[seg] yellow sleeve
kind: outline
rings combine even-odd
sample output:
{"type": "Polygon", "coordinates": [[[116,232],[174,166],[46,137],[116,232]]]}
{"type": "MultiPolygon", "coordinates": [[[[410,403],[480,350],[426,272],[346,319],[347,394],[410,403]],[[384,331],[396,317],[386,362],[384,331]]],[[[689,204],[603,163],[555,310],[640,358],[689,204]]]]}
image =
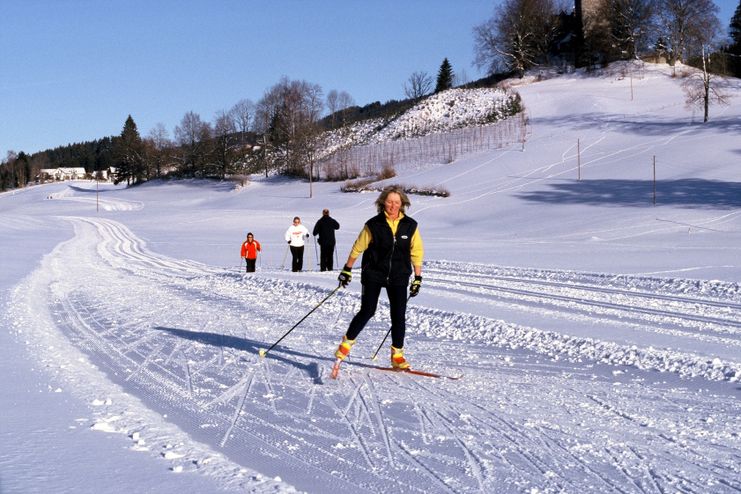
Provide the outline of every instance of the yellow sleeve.
{"type": "Polygon", "coordinates": [[[372,239],[371,233],[366,224],[358,236],[353,245],[351,251],[350,257],[357,259],[368,247],[372,239]]]}
{"type": "Polygon", "coordinates": [[[419,232],[419,228],[416,228],[411,240],[410,245],[410,255],[412,263],[415,266],[421,267],[422,263],[423,263],[424,251],[423,241],[419,232]]]}

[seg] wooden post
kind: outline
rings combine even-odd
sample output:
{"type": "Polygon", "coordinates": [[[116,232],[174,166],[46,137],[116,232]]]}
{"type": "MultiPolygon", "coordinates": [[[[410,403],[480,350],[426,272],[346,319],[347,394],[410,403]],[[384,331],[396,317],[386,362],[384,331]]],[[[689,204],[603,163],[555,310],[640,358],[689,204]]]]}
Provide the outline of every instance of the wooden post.
{"type": "Polygon", "coordinates": [[[655,207],[656,203],[656,158],[654,154],[653,159],[653,204],[655,207]]]}

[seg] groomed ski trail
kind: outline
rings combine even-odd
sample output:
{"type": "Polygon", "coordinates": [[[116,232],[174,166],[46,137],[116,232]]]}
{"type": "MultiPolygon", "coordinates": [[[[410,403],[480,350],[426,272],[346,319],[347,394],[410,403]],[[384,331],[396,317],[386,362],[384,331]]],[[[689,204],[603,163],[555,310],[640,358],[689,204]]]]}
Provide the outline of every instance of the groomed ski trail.
{"type": "MultiPolygon", "coordinates": [[[[357,342],[338,382],[328,378],[336,344],[359,303],[358,290],[342,290],[262,360],[257,355],[324,297],[328,290],[307,281],[283,281],[266,270],[253,277],[155,254],[126,226],[111,220],[70,217],[76,236],[58,246],[13,293],[11,317],[19,333],[52,373],[91,401],[107,395],[121,397],[98,410],[101,421],[115,416],[115,431],[140,438],[151,453],[221,479],[226,486],[260,492],[312,486],[323,491],[384,492],[392,489],[404,492],[736,492],[741,489],[741,403],[731,382],[739,379],[738,361],[708,362],[702,355],[566,336],[501,321],[480,313],[461,314],[410,304],[407,357],[427,370],[444,372],[449,361],[467,375],[456,382],[364,369],[362,365],[388,326],[383,306],[357,342]],[[163,454],[162,423],[179,428],[177,452],[163,454]]],[[[739,296],[733,285],[715,286],[712,295],[686,285],[656,287],[655,280],[627,277],[594,281],[589,274],[534,271],[515,280],[495,267],[432,263],[422,287],[436,297],[469,297],[473,304],[544,305],[566,317],[628,319],[637,326],[653,320],[648,329],[713,337],[729,343],[739,340],[739,296]],[[661,307],[645,312],[646,296],[661,307]]]]}

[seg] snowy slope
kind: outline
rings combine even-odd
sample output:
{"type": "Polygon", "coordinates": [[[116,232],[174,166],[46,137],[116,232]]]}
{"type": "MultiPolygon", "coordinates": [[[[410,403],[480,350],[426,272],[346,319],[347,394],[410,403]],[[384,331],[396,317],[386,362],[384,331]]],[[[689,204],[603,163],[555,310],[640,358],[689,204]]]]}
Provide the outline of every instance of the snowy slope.
{"type": "Polygon", "coordinates": [[[431,95],[423,99],[407,111],[389,118],[378,118],[359,121],[351,125],[325,133],[323,149],[318,153],[322,159],[343,146],[360,145],[410,139],[436,133],[443,133],[466,127],[483,125],[502,120],[512,113],[510,109],[517,97],[515,92],[499,88],[458,89],[454,88],[431,95]]]}
{"type": "MultiPolygon", "coordinates": [[[[341,194],[337,183],[315,183],[311,199],[306,183],[256,177],[247,188],[188,182],[149,184],[132,189],[106,187],[97,196],[93,183],[53,184],[0,196],[3,260],[3,352],[18,378],[3,382],[1,394],[19,404],[2,420],[0,474],[2,492],[292,492],[386,492],[737,492],[741,487],[741,402],[741,305],[739,249],[741,232],[737,134],[741,113],[738,103],[719,109],[710,125],[696,125],[668,68],[649,67],[633,80],[633,102],[627,78],[577,75],[518,86],[532,124],[524,151],[520,146],[469,155],[449,164],[413,168],[391,181],[445,185],[450,198],[412,197],[411,214],[419,221],[427,252],[421,294],[409,303],[406,353],[416,368],[465,376],[455,381],[383,372],[372,367],[386,364],[387,346],[377,362],[370,359],[389,326],[386,301],[361,335],[338,380],[329,377],[333,351],[360,302],[358,281],[332,296],[263,360],[257,350],[270,346],[337,286],[336,273],[288,273],[282,233],[297,213],[310,228],[325,206],[340,223],[338,265],[373,207],[374,194],[341,194]],[[248,229],[265,247],[255,275],[244,275],[236,253],[248,229]],[[71,406],[80,413],[66,422],[17,410],[40,397],[55,417],[71,406]],[[652,156],[658,157],[657,205],[652,205],[652,156]],[[113,482],[105,479],[111,468],[122,473],[113,482]],[[33,400],[25,398],[24,388],[38,389],[33,400]],[[61,460],[48,445],[67,451],[61,460]]],[[[315,268],[316,252],[309,244],[305,265],[315,268]]]]}

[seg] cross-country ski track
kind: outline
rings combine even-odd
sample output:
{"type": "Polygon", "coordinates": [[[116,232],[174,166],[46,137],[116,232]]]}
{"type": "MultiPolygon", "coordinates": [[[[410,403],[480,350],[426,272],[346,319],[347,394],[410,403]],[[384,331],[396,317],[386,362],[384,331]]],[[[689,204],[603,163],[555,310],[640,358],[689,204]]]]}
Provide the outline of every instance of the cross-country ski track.
{"type": "Polygon", "coordinates": [[[257,356],[331,291],[332,273],[302,273],[301,281],[289,280],[279,270],[263,269],[253,276],[155,253],[123,223],[101,218],[61,217],[74,226],[74,236],[56,247],[33,273],[13,290],[9,316],[17,335],[57,377],[95,405],[95,429],[128,435],[132,447],[161,457],[176,469],[220,476],[228,486],[255,492],[273,492],[283,485],[320,487],[323,492],[624,492],[737,492],[741,490],[741,403],[738,398],[740,367],[733,359],[711,359],[691,349],[704,345],[737,356],[741,345],[741,297],[736,284],[566,271],[549,271],[441,261],[425,264],[424,297],[409,302],[406,352],[414,367],[444,374],[463,373],[465,378],[455,381],[379,371],[372,366],[387,363],[387,345],[376,362],[369,360],[388,327],[386,302],[360,336],[337,381],[328,377],[337,343],[359,305],[359,281],[332,297],[262,360],[257,356]],[[516,324],[518,312],[574,324],[574,335],[516,324]],[[665,339],[670,350],[640,344],[645,333],[665,339]],[[451,307],[465,303],[470,312],[446,310],[446,300],[451,307]],[[600,331],[584,335],[586,327],[600,331]],[[164,426],[180,429],[164,433],[164,426]]]}

